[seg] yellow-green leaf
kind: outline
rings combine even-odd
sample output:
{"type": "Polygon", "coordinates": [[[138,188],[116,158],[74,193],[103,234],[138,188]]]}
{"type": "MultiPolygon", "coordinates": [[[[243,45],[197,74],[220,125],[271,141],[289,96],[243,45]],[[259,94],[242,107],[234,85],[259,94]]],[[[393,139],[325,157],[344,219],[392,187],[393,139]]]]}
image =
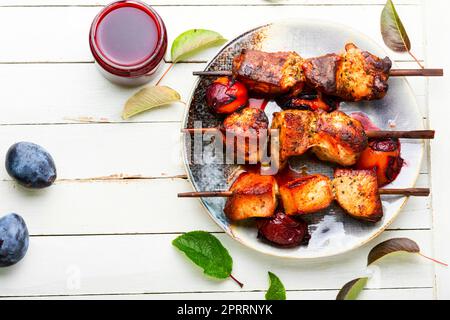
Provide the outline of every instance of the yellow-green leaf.
{"type": "Polygon", "coordinates": [[[227,41],[223,36],[218,33],[214,31],[203,29],[192,29],[182,33],[173,41],[171,49],[171,59],[173,63],[186,59],[199,52],[204,49],[212,47],[221,45],[227,41]]]}
{"type": "Polygon", "coordinates": [[[166,86],[148,86],[143,88],[127,100],[122,115],[122,119],[127,119],[144,111],[157,107],[180,101],[180,94],[176,91],[166,86]]]}
{"type": "Polygon", "coordinates": [[[351,281],[344,285],[342,289],[339,292],[336,298],[336,300],[356,300],[361,292],[367,284],[368,278],[366,277],[363,278],[359,278],[351,281]]]}

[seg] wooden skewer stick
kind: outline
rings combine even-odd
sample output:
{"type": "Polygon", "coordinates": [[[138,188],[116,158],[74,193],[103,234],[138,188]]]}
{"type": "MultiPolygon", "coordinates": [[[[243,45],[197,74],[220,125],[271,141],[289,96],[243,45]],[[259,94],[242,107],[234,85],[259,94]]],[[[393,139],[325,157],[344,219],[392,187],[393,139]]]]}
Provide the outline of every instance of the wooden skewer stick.
{"type": "Polygon", "coordinates": [[[214,128],[185,128],[181,129],[181,132],[184,133],[194,134],[197,133],[212,133],[221,132],[221,130],[213,127],[214,128]]]}
{"type": "Polygon", "coordinates": [[[430,189],[428,188],[407,188],[405,189],[379,189],[379,194],[382,195],[402,195],[409,196],[424,197],[428,197],[430,194],[430,189]]]}
{"type": "Polygon", "coordinates": [[[222,70],[218,71],[193,71],[193,75],[196,76],[232,76],[232,71],[222,70]]]}
{"type": "Polygon", "coordinates": [[[178,193],[178,197],[181,198],[192,198],[207,197],[211,198],[212,197],[230,197],[234,194],[233,193],[232,191],[207,191],[203,192],[194,192],[178,193]]]}
{"type": "MultiPolygon", "coordinates": [[[[371,130],[366,132],[367,137],[370,138],[384,139],[389,138],[417,139],[434,139],[435,135],[435,130],[427,130],[405,131],[385,131],[371,130]]],[[[194,134],[195,133],[213,133],[220,132],[220,129],[216,128],[183,128],[182,131],[184,133],[194,134]]]]}
{"type": "MultiPolygon", "coordinates": [[[[403,189],[379,189],[379,195],[402,195],[407,196],[426,197],[430,195],[430,189],[426,188],[407,188],[403,189]]],[[[189,198],[210,197],[229,197],[233,196],[233,191],[206,191],[204,192],[194,192],[178,193],[178,198],[189,198]]]]}
{"type": "Polygon", "coordinates": [[[389,138],[393,138],[414,139],[434,139],[435,135],[435,131],[433,130],[428,130],[406,131],[382,131],[375,130],[371,131],[367,131],[366,134],[368,138],[382,138],[380,139],[389,138]]]}
{"type": "Polygon", "coordinates": [[[434,77],[441,77],[445,74],[444,73],[443,69],[392,69],[390,72],[390,76],[394,77],[401,76],[415,76],[434,77]]]}
{"type": "MultiPolygon", "coordinates": [[[[390,72],[390,76],[394,77],[409,76],[414,76],[435,77],[440,77],[444,75],[443,69],[392,69],[390,72]]],[[[193,74],[195,76],[233,76],[232,71],[228,70],[220,70],[218,71],[194,71],[193,74]]]]}

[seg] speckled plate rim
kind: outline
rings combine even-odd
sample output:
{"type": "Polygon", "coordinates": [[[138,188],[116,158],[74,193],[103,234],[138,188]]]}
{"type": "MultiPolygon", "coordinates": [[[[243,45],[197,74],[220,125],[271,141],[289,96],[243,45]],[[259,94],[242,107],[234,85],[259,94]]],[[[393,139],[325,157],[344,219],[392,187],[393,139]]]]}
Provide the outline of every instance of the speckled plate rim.
{"type": "MultiPolygon", "coordinates": [[[[350,247],[332,253],[322,254],[315,256],[289,256],[266,251],[254,246],[238,237],[234,233],[232,228],[224,229],[220,222],[209,210],[202,198],[198,198],[198,200],[216,225],[232,238],[244,246],[260,253],[274,257],[281,258],[288,260],[301,260],[306,261],[317,260],[334,257],[350,252],[367,244],[382,234],[397,218],[409,199],[409,197],[403,197],[403,201],[399,208],[385,224],[379,227],[377,231],[371,236],[366,239],[361,241],[350,247]]],[[[260,25],[245,32],[230,40],[220,47],[215,55],[208,62],[204,70],[207,71],[213,62],[225,49],[244,36],[259,29],[270,25],[284,22],[286,20],[279,20],[260,25]]],[[[322,23],[338,27],[345,28],[358,35],[376,44],[377,42],[365,34],[347,25],[330,21],[319,19],[302,19],[302,22],[322,23]]],[[[189,166],[188,152],[184,140],[184,134],[181,132],[180,137],[182,147],[183,159],[183,164],[190,184],[195,191],[198,191],[197,187],[193,180],[192,172],[189,166]]],[[[197,78],[194,82],[192,87],[183,117],[182,128],[186,128],[189,117],[189,110],[197,87],[201,77],[197,76],[197,78]]],[[[412,185],[408,187],[414,187],[417,183],[423,161],[425,149],[425,144],[423,139],[420,144],[420,160],[417,166],[412,185]]],[[[412,96],[414,96],[414,92],[411,87],[410,83],[404,78],[403,80],[412,96]]],[[[414,110],[420,118],[420,111],[418,106],[417,99],[414,99],[414,110]]],[[[379,49],[387,56],[390,55],[379,45],[379,49]]],[[[395,62],[392,63],[395,67],[395,62]]]]}

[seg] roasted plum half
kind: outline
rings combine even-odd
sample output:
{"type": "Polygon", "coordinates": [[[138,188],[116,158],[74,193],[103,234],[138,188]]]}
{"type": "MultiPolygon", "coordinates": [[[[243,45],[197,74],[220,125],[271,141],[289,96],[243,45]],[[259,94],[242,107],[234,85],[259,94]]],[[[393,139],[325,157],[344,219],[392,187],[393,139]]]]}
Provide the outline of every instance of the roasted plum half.
{"type": "Polygon", "coordinates": [[[318,111],[331,112],[336,110],[339,108],[340,104],[339,100],[336,98],[328,96],[319,92],[314,89],[305,88],[300,94],[294,97],[286,97],[280,98],[276,100],[277,104],[284,110],[305,110],[318,111]]]}
{"type": "Polygon", "coordinates": [[[368,146],[362,153],[356,165],[356,169],[369,170],[374,169],[376,172],[379,186],[382,187],[392,183],[398,176],[403,166],[404,161],[401,157],[401,146],[399,140],[388,138],[390,139],[376,140],[370,140],[368,146]]]}
{"type": "Polygon", "coordinates": [[[248,93],[246,87],[241,83],[227,77],[220,77],[215,80],[206,90],[206,100],[207,104],[215,113],[220,114],[230,114],[243,107],[247,105],[248,101],[248,93]]]}
{"type": "Polygon", "coordinates": [[[281,247],[288,248],[296,247],[302,245],[307,245],[310,238],[308,230],[308,226],[306,222],[300,218],[288,216],[282,212],[278,212],[276,215],[268,219],[262,219],[257,221],[258,229],[258,238],[266,240],[271,244],[281,247]]]}

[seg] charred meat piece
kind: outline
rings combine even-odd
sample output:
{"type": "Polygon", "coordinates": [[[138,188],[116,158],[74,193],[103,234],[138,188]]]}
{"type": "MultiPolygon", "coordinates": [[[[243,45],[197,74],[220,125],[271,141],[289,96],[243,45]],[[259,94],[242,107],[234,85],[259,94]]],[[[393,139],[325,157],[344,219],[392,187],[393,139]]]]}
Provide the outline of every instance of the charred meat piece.
{"type": "Polygon", "coordinates": [[[256,164],[261,160],[267,144],[268,136],[268,119],[265,113],[260,109],[246,107],[230,115],[223,121],[222,128],[225,146],[228,154],[232,154],[235,158],[237,164],[256,164]]]}
{"type": "Polygon", "coordinates": [[[323,56],[312,58],[305,60],[302,66],[305,74],[306,81],[308,86],[315,88],[324,93],[328,95],[336,95],[337,89],[337,83],[336,78],[337,72],[340,66],[342,58],[336,54],[328,54],[323,56]]]}
{"type": "Polygon", "coordinates": [[[274,213],[277,207],[277,184],[275,178],[272,176],[263,176],[258,174],[246,172],[240,175],[233,184],[230,189],[233,193],[231,197],[227,199],[224,210],[227,217],[231,220],[236,221],[259,217],[271,217],[274,213]]]}
{"type": "Polygon", "coordinates": [[[317,174],[296,179],[279,187],[279,191],[286,214],[291,215],[298,215],[314,213],[329,207],[334,199],[333,196],[331,180],[327,177],[322,175],[317,174]]]}
{"type": "Polygon", "coordinates": [[[286,248],[289,248],[307,244],[310,238],[307,223],[301,219],[296,217],[290,217],[279,211],[274,217],[258,221],[258,237],[266,240],[275,245],[286,248]]]}
{"type": "Polygon", "coordinates": [[[299,55],[294,52],[280,52],[268,53],[260,51],[244,49],[233,61],[233,75],[247,87],[250,91],[263,96],[275,96],[283,94],[294,94],[301,91],[305,81],[301,64],[303,60],[299,55]]]}
{"type": "Polygon", "coordinates": [[[374,223],[380,221],[383,216],[382,205],[378,190],[377,176],[373,170],[361,170],[337,169],[334,174],[333,186],[336,200],[341,207],[351,216],[358,219],[374,223]]]}
{"type": "Polygon", "coordinates": [[[310,148],[313,143],[315,134],[315,124],[317,121],[317,114],[311,111],[292,110],[274,113],[271,129],[278,129],[279,142],[280,148],[279,157],[281,163],[284,163],[289,157],[303,154],[310,148]]]}
{"type": "Polygon", "coordinates": [[[336,91],[334,95],[339,97],[346,101],[356,101],[381,99],[386,95],[388,88],[389,73],[392,66],[392,62],[388,57],[381,59],[368,52],[363,51],[350,42],[345,46],[346,51],[342,56],[342,60],[336,74],[336,91]]]}
{"type": "Polygon", "coordinates": [[[384,140],[375,139],[369,141],[369,145],[362,153],[356,165],[357,169],[375,170],[377,175],[379,187],[382,187],[394,181],[399,174],[403,166],[404,161],[401,157],[401,147],[399,139],[382,139],[384,140]]]}
{"type": "Polygon", "coordinates": [[[335,111],[331,113],[320,113],[315,130],[317,132],[314,138],[314,145],[312,150],[318,158],[324,161],[328,161],[337,163],[343,166],[351,166],[356,163],[361,153],[367,146],[368,140],[363,127],[360,122],[340,111],[335,111]]]}

